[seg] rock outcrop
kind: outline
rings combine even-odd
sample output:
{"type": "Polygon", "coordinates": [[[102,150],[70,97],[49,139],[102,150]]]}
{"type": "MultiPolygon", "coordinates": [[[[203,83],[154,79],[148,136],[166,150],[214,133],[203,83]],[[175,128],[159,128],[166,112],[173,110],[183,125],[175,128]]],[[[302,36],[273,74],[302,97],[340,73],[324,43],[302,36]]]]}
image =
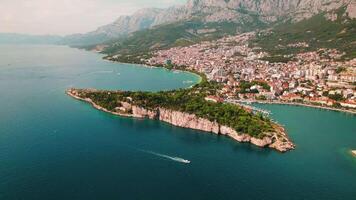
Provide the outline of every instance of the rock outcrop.
{"type": "Polygon", "coordinates": [[[220,127],[218,123],[209,121],[209,120],[201,118],[198,117],[193,114],[185,113],[177,111],[168,110],[163,108],[158,108],[159,120],[172,124],[172,125],[187,128],[205,131],[214,133],[218,134],[220,131],[220,127]]]}
{"type": "Polygon", "coordinates": [[[257,146],[262,147],[270,147],[282,152],[290,150],[294,148],[294,146],[289,140],[286,136],[284,129],[280,127],[276,127],[276,132],[265,133],[266,136],[262,138],[256,138],[244,133],[239,133],[232,128],[223,125],[219,125],[217,122],[213,122],[203,118],[197,117],[196,115],[182,112],[178,111],[169,110],[164,108],[157,108],[153,110],[146,109],[138,106],[132,105],[132,117],[155,119],[166,122],[175,126],[192,129],[224,135],[230,137],[239,142],[249,142],[257,146]]]}
{"type": "Polygon", "coordinates": [[[288,138],[283,128],[279,126],[275,125],[275,132],[265,133],[263,138],[256,138],[244,133],[239,133],[234,129],[230,127],[218,124],[217,122],[214,122],[207,119],[201,118],[193,114],[161,108],[149,109],[144,108],[127,102],[120,102],[121,107],[115,108],[115,112],[106,109],[98,105],[89,98],[81,98],[78,93],[74,90],[68,90],[67,94],[79,100],[87,102],[91,104],[97,109],[117,115],[138,118],[146,118],[159,120],[180,127],[187,128],[224,135],[229,137],[239,142],[248,142],[257,146],[262,147],[269,147],[277,150],[281,152],[285,152],[294,149],[294,145],[288,138]]]}
{"type": "Polygon", "coordinates": [[[134,106],[133,104],[132,108],[131,113],[132,111],[132,116],[138,118],[142,118],[157,119],[159,115],[158,114],[157,110],[149,110],[138,106],[134,106]]]}

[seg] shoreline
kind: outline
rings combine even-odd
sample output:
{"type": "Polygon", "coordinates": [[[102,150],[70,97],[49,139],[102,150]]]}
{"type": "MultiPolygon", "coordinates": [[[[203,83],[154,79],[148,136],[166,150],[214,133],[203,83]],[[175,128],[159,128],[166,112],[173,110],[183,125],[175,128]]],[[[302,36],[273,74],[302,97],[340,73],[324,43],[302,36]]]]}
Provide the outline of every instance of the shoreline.
{"type": "MultiPolygon", "coordinates": [[[[309,104],[292,102],[272,101],[251,100],[250,100],[249,101],[253,103],[266,104],[286,105],[295,106],[300,106],[305,107],[314,108],[332,111],[339,112],[347,113],[352,114],[356,114],[356,109],[355,111],[351,110],[336,108],[321,106],[309,104]]],[[[143,67],[152,68],[163,68],[170,71],[176,71],[193,74],[194,75],[199,77],[199,81],[192,85],[188,87],[188,88],[198,84],[202,82],[203,81],[203,77],[198,73],[196,72],[178,69],[169,69],[163,66],[155,66],[146,64],[132,63],[125,63],[117,61],[106,59],[108,58],[102,58],[105,60],[116,63],[127,64],[139,65],[143,67]]]]}
{"type": "Polygon", "coordinates": [[[90,99],[89,98],[87,99],[82,98],[71,93],[70,90],[67,90],[65,93],[69,96],[80,101],[89,103],[90,104],[95,108],[101,111],[103,111],[114,115],[126,117],[133,117],[133,115],[126,114],[122,113],[113,112],[108,110],[107,109],[102,107],[98,105],[90,99]]]}
{"type": "MultiPolygon", "coordinates": [[[[177,124],[174,122],[159,118],[159,120],[175,126],[192,129],[213,133],[220,135],[224,135],[229,137],[236,141],[244,143],[249,143],[259,147],[274,149],[280,152],[286,152],[295,149],[296,145],[291,141],[286,131],[283,126],[277,123],[274,123],[274,132],[268,132],[268,134],[262,138],[257,138],[245,133],[238,133],[235,129],[219,124],[216,122],[207,121],[210,123],[216,124],[218,127],[217,131],[215,130],[206,130],[198,127],[190,127],[185,125],[177,124]]],[[[205,74],[200,73],[192,70],[168,68],[164,66],[155,66],[147,64],[137,63],[125,63],[114,60],[108,59],[108,57],[103,57],[102,59],[115,63],[120,63],[124,64],[135,65],[139,67],[152,68],[162,68],[168,71],[175,71],[184,73],[188,73],[198,77],[200,79],[193,84],[182,89],[188,89],[200,84],[204,81],[208,81],[206,78],[205,74]]],[[[66,91],[67,95],[79,100],[89,103],[95,108],[99,110],[119,116],[134,118],[147,118],[146,116],[138,115],[135,113],[132,114],[112,111],[108,110],[107,109],[96,104],[92,99],[88,98],[85,99],[78,96],[77,97],[77,93],[72,93],[77,89],[71,88],[66,91]]],[[[208,119],[197,117],[196,115],[172,110],[167,109],[169,112],[181,114],[186,115],[193,115],[193,118],[197,118],[199,122],[199,120],[206,120],[208,119]]],[[[165,108],[157,107],[158,113],[162,110],[161,109],[165,110],[165,108]]],[[[145,108],[135,105],[140,109],[145,110],[145,108]]],[[[154,118],[148,117],[148,118],[153,119],[154,118]]]]}
{"type": "Polygon", "coordinates": [[[273,101],[266,101],[252,100],[249,102],[253,103],[264,104],[271,104],[282,105],[297,106],[313,108],[321,109],[326,110],[338,112],[341,112],[351,114],[356,114],[356,111],[350,110],[341,109],[328,107],[321,106],[308,104],[300,103],[291,102],[273,101]]]}
{"type": "MultiPolygon", "coordinates": [[[[295,144],[291,142],[290,138],[286,132],[283,126],[277,123],[275,123],[274,127],[276,131],[276,135],[272,135],[274,136],[271,138],[267,138],[270,140],[276,140],[272,143],[266,146],[275,149],[280,152],[284,152],[295,149],[295,144]],[[283,141],[279,138],[278,137],[282,135],[284,141],[283,141]],[[279,139],[272,139],[275,137],[279,139]],[[280,134],[279,136],[277,135],[280,134]]],[[[136,65],[141,67],[152,68],[162,68],[168,71],[176,71],[185,73],[189,73],[195,76],[198,76],[199,80],[194,84],[184,89],[186,89],[191,88],[197,85],[198,85],[204,81],[208,81],[205,74],[197,72],[192,70],[180,69],[174,69],[174,67],[171,69],[164,66],[160,66],[150,65],[146,63],[142,64],[143,63],[124,63],[119,61],[108,59],[108,57],[104,57],[103,59],[111,62],[116,63],[136,65]]],[[[262,141],[266,138],[260,139],[258,139],[253,137],[247,141],[246,136],[249,137],[251,136],[244,134],[243,133],[241,137],[240,135],[238,139],[234,138],[236,137],[230,136],[230,137],[239,142],[248,142],[260,147],[264,147],[267,145],[262,145],[260,144],[266,141],[262,141]]],[[[126,116],[135,118],[135,116],[131,115],[122,115],[119,113],[108,111],[104,108],[100,108],[100,110],[103,110],[110,113],[121,116],[126,116]]],[[[89,102],[95,107],[100,107],[90,100],[89,102]]],[[[234,129],[228,128],[232,130],[234,129]]]]}
{"type": "Polygon", "coordinates": [[[163,66],[157,66],[145,64],[137,63],[126,63],[112,60],[108,59],[105,57],[104,57],[101,59],[114,63],[125,64],[134,65],[146,68],[155,68],[159,69],[160,68],[168,71],[172,71],[172,72],[176,71],[184,73],[191,74],[198,77],[198,81],[186,88],[192,87],[196,85],[201,83],[203,81],[203,77],[199,74],[195,72],[191,71],[184,70],[178,69],[169,69],[163,66]]]}
{"type": "MultiPolygon", "coordinates": [[[[141,119],[146,118],[163,122],[165,122],[173,126],[192,129],[201,131],[209,133],[214,133],[217,135],[223,135],[228,137],[240,143],[249,143],[262,148],[268,148],[277,150],[279,152],[286,152],[295,149],[295,144],[292,143],[285,130],[281,125],[275,123],[274,127],[276,132],[271,135],[260,138],[256,138],[244,133],[238,133],[232,128],[209,121],[211,123],[213,123],[218,126],[218,131],[208,131],[201,128],[191,127],[178,124],[174,122],[159,118],[153,118],[149,116],[139,115],[135,113],[131,114],[111,111],[95,103],[92,99],[88,98],[82,98],[75,94],[75,89],[69,89],[65,91],[67,95],[78,100],[88,103],[98,110],[106,112],[117,116],[135,118],[141,119]]],[[[178,113],[184,115],[188,115],[198,120],[203,120],[207,121],[207,119],[198,117],[193,114],[186,113],[172,110],[165,110],[172,113],[178,113]]],[[[137,107],[142,110],[146,109],[138,106],[137,107]]],[[[158,108],[159,112],[160,112],[162,108],[158,108]]]]}

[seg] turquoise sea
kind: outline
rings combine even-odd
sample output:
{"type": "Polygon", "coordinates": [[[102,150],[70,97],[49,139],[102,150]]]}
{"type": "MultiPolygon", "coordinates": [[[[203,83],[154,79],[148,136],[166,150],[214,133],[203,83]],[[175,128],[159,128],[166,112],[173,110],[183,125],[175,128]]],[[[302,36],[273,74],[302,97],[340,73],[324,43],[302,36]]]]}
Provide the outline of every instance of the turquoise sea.
{"type": "Polygon", "coordinates": [[[198,76],[181,72],[175,73],[159,68],[147,68],[135,65],[112,63],[101,59],[102,55],[63,46],[0,46],[0,200],[73,200],[88,200],[147,199],[151,200],[182,199],[226,200],[231,199],[312,200],[341,200],[356,199],[356,159],[350,155],[349,149],[356,149],[356,115],[310,108],[276,105],[257,105],[272,111],[272,118],[285,126],[291,138],[297,145],[296,150],[284,154],[268,149],[261,149],[248,144],[237,143],[228,138],[198,131],[175,127],[158,121],[132,119],[115,116],[93,109],[90,105],[75,100],[65,95],[65,90],[70,87],[84,87],[106,89],[145,90],[153,91],[187,87],[198,81],[198,76]],[[192,161],[188,164],[179,161],[183,159],[192,161]]]}

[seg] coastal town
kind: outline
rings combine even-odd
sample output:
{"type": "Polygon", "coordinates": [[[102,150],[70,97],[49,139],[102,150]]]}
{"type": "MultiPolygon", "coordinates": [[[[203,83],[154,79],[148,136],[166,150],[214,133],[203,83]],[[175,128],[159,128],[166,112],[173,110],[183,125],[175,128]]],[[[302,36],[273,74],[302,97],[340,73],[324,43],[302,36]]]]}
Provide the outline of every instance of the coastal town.
{"type": "MultiPolygon", "coordinates": [[[[175,47],[170,49],[155,51],[152,58],[142,60],[148,65],[154,66],[161,65],[168,67],[175,66],[205,74],[209,81],[213,81],[224,84],[222,88],[215,96],[210,96],[205,99],[213,101],[276,103],[302,105],[352,112],[356,112],[356,59],[346,61],[342,61],[343,52],[333,49],[319,49],[315,51],[299,53],[292,55],[288,55],[291,59],[287,62],[269,62],[263,58],[270,56],[260,48],[250,46],[249,41],[256,36],[254,32],[250,32],[234,36],[230,36],[214,41],[206,41],[186,47],[175,47]]],[[[287,48],[299,48],[308,47],[308,43],[304,43],[289,44],[287,48]]]]}

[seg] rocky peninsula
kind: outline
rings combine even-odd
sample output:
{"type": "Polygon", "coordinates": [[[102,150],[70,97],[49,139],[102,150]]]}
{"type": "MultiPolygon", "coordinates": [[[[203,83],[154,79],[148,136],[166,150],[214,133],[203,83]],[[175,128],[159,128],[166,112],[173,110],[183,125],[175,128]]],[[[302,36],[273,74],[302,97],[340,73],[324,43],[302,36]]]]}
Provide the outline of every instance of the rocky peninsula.
{"type": "MultiPolygon", "coordinates": [[[[104,91],[93,89],[69,89],[65,92],[73,98],[90,103],[97,109],[116,115],[128,117],[141,118],[147,118],[166,122],[175,126],[199,130],[227,136],[239,142],[248,142],[260,147],[269,147],[281,152],[285,152],[295,148],[295,146],[289,139],[283,127],[268,120],[260,116],[256,116],[234,105],[229,105],[229,108],[235,109],[237,113],[240,113],[241,117],[236,119],[244,120],[243,125],[234,125],[234,123],[226,123],[219,117],[212,117],[206,113],[202,114],[180,110],[171,106],[166,106],[168,104],[155,96],[153,101],[151,97],[157,93],[152,93],[117,91],[104,91]],[[152,103],[154,101],[158,102],[152,103]]],[[[219,106],[218,103],[206,102],[210,107],[219,106]]],[[[158,92],[161,93],[173,93],[171,92],[158,92]]],[[[233,112],[227,109],[226,112],[233,112]]]]}

